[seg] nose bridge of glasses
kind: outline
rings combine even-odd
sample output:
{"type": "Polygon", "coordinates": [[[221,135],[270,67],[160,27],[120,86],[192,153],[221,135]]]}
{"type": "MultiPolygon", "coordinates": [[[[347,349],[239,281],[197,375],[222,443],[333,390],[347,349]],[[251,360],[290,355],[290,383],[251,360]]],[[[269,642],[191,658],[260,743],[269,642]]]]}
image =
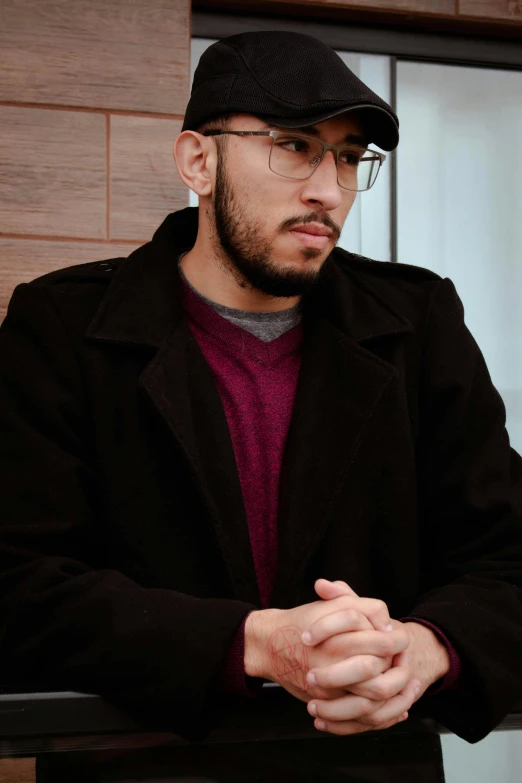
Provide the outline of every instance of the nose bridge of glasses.
{"type": "Polygon", "coordinates": [[[339,149],[335,145],[331,145],[321,141],[317,140],[318,145],[320,145],[323,149],[317,149],[315,154],[310,163],[315,169],[322,163],[324,159],[328,157],[328,153],[331,152],[335,168],[338,164],[338,159],[339,149]]]}

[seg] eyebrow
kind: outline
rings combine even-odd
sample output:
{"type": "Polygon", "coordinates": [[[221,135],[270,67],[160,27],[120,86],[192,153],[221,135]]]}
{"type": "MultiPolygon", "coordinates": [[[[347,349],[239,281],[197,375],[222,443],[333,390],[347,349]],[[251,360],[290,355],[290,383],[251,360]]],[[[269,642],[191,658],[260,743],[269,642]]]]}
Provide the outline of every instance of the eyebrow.
{"type": "MultiPolygon", "coordinates": [[[[293,131],[315,136],[320,137],[320,132],[314,125],[297,128],[284,128],[273,124],[263,123],[263,129],[268,129],[270,128],[285,131],[293,131]]],[[[363,136],[354,134],[349,134],[345,137],[344,142],[358,144],[362,145],[366,147],[368,143],[366,139],[363,136]]]]}

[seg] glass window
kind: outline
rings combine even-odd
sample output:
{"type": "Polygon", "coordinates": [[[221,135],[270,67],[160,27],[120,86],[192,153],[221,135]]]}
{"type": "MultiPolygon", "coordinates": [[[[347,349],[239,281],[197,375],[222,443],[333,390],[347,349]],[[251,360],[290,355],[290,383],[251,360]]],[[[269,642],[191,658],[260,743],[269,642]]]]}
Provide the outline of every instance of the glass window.
{"type": "Polygon", "coordinates": [[[513,447],[522,452],[522,309],[519,304],[522,287],[522,147],[522,72],[413,62],[398,62],[397,67],[397,107],[401,138],[397,153],[398,261],[426,267],[452,279],[464,304],[466,322],[484,354],[493,381],[503,398],[507,411],[507,427],[513,447]]]}

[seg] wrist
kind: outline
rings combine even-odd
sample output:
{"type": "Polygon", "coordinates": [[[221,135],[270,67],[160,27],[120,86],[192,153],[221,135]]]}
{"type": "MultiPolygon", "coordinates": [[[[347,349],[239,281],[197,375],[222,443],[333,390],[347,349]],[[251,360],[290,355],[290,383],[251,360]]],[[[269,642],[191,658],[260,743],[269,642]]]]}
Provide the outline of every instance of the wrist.
{"type": "Polygon", "coordinates": [[[413,622],[404,623],[410,637],[410,647],[408,651],[414,676],[421,680],[425,687],[429,687],[442,678],[450,671],[451,663],[449,652],[444,644],[431,629],[419,623],[413,622]]]}
{"type": "Polygon", "coordinates": [[[270,673],[271,667],[268,646],[269,640],[275,628],[273,619],[284,610],[272,609],[252,611],[247,618],[244,630],[244,664],[245,674],[252,677],[271,679],[270,673]]]}

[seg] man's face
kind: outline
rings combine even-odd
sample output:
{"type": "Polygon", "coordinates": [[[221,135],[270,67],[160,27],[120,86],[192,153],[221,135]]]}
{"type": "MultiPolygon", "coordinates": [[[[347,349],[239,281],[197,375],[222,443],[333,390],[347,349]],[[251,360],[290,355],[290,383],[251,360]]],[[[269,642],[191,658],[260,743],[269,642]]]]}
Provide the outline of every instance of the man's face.
{"type": "MultiPolygon", "coordinates": [[[[269,167],[271,137],[243,137],[227,136],[225,144],[220,143],[215,186],[212,199],[215,250],[224,267],[231,272],[241,287],[256,290],[275,297],[301,297],[317,284],[325,260],[339,239],[342,227],[357,194],[342,188],[337,184],[337,173],[333,151],[328,151],[310,178],[303,180],[288,179],[272,172],[269,167]],[[321,231],[326,231],[326,235],[317,235],[321,231]]],[[[348,134],[363,135],[362,126],[357,122],[355,112],[348,112],[343,115],[324,121],[313,126],[320,139],[336,145],[344,143],[348,134]]],[[[283,130],[249,115],[241,115],[231,119],[228,130],[283,130]]],[[[312,134],[310,128],[300,128],[299,132],[312,134]]]]}

